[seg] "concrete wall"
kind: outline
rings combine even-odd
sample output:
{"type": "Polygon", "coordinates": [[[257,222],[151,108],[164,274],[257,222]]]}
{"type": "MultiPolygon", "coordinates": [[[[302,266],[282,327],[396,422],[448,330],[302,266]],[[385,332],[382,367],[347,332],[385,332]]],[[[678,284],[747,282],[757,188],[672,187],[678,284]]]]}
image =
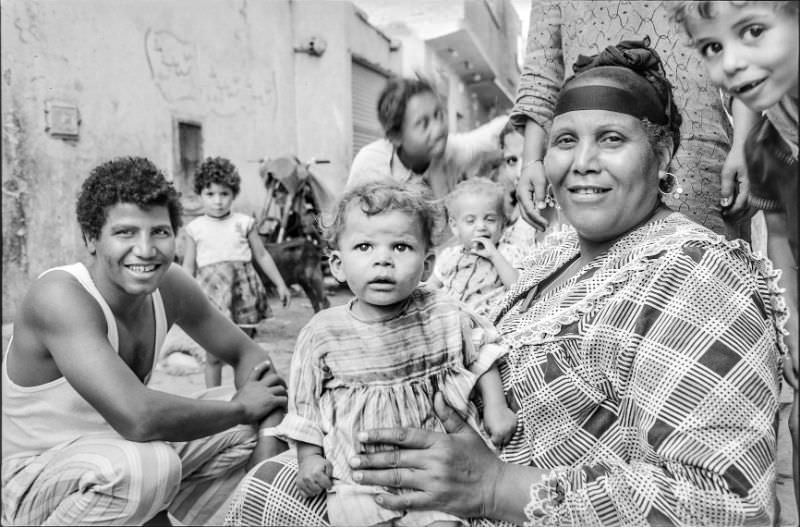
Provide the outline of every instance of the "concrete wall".
{"type": "Polygon", "coordinates": [[[497,73],[497,79],[513,98],[520,72],[517,62],[517,37],[520,33],[520,21],[510,0],[464,0],[464,26],[475,35],[475,40],[490,60],[497,73]]]}
{"type": "Polygon", "coordinates": [[[233,209],[250,212],[260,209],[266,196],[258,174],[258,160],[295,153],[303,160],[325,157],[334,163],[315,169],[336,178],[346,177],[351,157],[350,56],[351,50],[388,67],[399,67],[399,58],[390,57],[388,41],[354,14],[351,4],[344,2],[213,0],[2,0],[2,136],[3,322],[12,320],[21,297],[35,275],[54,265],[84,259],[85,251],[74,216],[74,205],[79,186],[94,165],[120,155],[148,156],[173,179],[179,164],[175,133],[176,120],[189,120],[203,125],[203,156],[220,155],[231,159],[242,174],[242,189],[233,209]],[[55,99],[78,108],[81,120],[78,140],[62,140],[45,132],[45,104],[55,99]],[[329,44],[323,57],[314,57],[292,50],[309,34],[320,34],[329,44]]]}
{"type": "Polygon", "coordinates": [[[3,188],[25,188],[18,197],[3,193],[3,320],[7,320],[32,277],[53,264],[82,259],[84,251],[74,216],[75,195],[92,166],[120,155],[145,155],[172,176],[177,162],[173,145],[173,126],[175,118],[188,118],[203,124],[204,155],[226,155],[239,167],[243,177],[241,198],[235,206],[244,209],[255,207],[264,199],[254,159],[295,148],[293,62],[285,60],[290,44],[288,2],[247,2],[243,0],[116,0],[65,0],[57,2],[4,1],[2,12],[3,94],[3,188]],[[45,133],[45,103],[51,100],[65,101],[79,109],[81,122],[78,140],[61,140],[45,133]]]}
{"type": "Polygon", "coordinates": [[[301,161],[307,162],[312,158],[329,160],[331,164],[319,165],[312,168],[315,174],[335,187],[342,188],[348,175],[353,155],[351,138],[353,129],[351,92],[352,60],[353,55],[394,73],[400,73],[401,56],[399,52],[390,50],[390,41],[380,32],[363,20],[350,2],[325,0],[291,2],[294,46],[302,46],[313,36],[322,36],[328,45],[321,57],[303,53],[295,53],[295,69],[297,141],[297,152],[301,161]]]}

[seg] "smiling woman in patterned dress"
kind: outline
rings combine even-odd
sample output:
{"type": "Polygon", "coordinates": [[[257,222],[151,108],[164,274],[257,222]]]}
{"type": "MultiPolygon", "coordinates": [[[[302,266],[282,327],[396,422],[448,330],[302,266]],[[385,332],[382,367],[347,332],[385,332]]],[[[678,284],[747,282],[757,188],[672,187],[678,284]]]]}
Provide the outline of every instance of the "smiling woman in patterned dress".
{"type": "MultiPolygon", "coordinates": [[[[559,244],[533,252],[518,280],[492,315],[510,350],[502,371],[507,397],[519,416],[517,432],[497,457],[439,397],[435,408],[447,426],[448,434],[406,428],[361,431],[360,442],[399,445],[400,451],[356,455],[351,461],[356,482],[414,491],[376,495],[376,502],[392,510],[436,508],[470,520],[473,524],[578,525],[770,525],[775,516],[775,421],[786,312],[770,262],[753,255],[745,242],[729,241],[664,206],[659,193],[669,192],[668,164],[679,142],[680,117],[658,55],[644,42],[626,41],[577,62],[575,75],[566,81],[558,98],[544,167],[564,216],[576,229],[559,244]]],[[[286,501],[291,494],[257,469],[249,475],[227,519],[234,524],[250,524],[255,510],[259,521],[291,523],[303,511],[324,511],[324,502],[286,501]]]]}

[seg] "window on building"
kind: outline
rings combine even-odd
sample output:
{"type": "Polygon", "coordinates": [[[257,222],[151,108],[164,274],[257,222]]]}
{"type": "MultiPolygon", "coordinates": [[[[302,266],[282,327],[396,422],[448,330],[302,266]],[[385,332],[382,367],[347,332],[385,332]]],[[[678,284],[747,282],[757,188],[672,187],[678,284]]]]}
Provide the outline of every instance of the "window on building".
{"type": "Polygon", "coordinates": [[[352,152],[353,158],[363,146],[384,136],[383,130],[377,117],[377,103],[380,93],[385,86],[387,78],[386,74],[360,61],[354,59],[352,65],[352,77],[351,81],[353,134],[352,139],[352,152]]]}
{"type": "Polygon", "coordinates": [[[193,194],[194,175],[197,168],[202,162],[203,157],[202,126],[198,122],[182,121],[176,121],[176,131],[177,161],[175,183],[177,188],[185,195],[193,194]]]}

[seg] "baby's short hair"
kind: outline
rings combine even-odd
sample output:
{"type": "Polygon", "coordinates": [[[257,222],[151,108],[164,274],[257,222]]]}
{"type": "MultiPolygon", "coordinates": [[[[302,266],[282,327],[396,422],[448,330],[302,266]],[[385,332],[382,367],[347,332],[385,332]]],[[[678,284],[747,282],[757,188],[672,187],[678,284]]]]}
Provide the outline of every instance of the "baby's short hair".
{"type": "Polygon", "coordinates": [[[494,200],[498,210],[507,218],[510,212],[506,208],[507,189],[501,184],[485,177],[473,177],[465,180],[457,184],[455,188],[444,198],[445,206],[448,217],[453,218],[459,200],[462,196],[469,195],[477,195],[488,201],[494,200]]]}
{"type": "Polygon", "coordinates": [[[434,88],[427,80],[421,79],[397,77],[390,77],[379,96],[377,107],[377,116],[387,138],[393,138],[400,137],[406,108],[409,100],[414,96],[421,93],[431,93],[436,95],[434,88]]]}
{"type": "Polygon", "coordinates": [[[235,197],[239,192],[241,179],[237,169],[233,163],[226,158],[220,157],[208,157],[198,168],[195,174],[194,189],[197,194],[201,194],[203,190],[213,184],[221,185],[230,188],[235,197]]]}
{"type": "MultiPolygon", "coordinates": [[[[715,5],[721,2],[713,0],[682,0],[670,3],[668,7],[671,21],[681,26],[687,31],[686,23],[688,19],[696,16],[702,19],[710,20],[716,16],[716,12],[715,5]]],[[[776,0],[766,1],[760,0],[756,1],[750,0],[731,0],[727,2],[736,7],[743,7],[747,5],[756,4],[762,5],[767,4],[771,5],[774,9],[792,11],[797,15],[799,6],[797,0],[776,0]]]]}
{"type": "Polygon", "coordinates": [[[435,201],[428,198],[426,189],[418,185],[410,184],[402,184],[391,181],[382,181],[365,183],[348,190],[337,203],[330,222],[321,221],[324,238],[332,248],[337,248],[340,237],[346,228],[345,222],[346,216],[352,207],[359,207],[362,212],[368,216],[372,216],[392,211],[400,211],[416,216],[420,224],[423,235],[423,241],[428,249],[434,247],[442,216],[440,207],[435,201]]]}

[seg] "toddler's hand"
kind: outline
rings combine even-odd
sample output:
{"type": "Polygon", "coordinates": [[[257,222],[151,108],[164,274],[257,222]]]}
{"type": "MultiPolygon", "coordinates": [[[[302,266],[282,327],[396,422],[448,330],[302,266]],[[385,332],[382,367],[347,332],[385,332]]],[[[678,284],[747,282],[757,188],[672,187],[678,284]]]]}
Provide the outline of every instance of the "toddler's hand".
{"type": "Polygon", "coordinates": [[[287,286],[283,285],[279,285],[277,288],[277,292],[280,299],[283,307],[285,308],[289,306],[291,301],[291,292],[287,286]]]}
{"type": "Polygon", "coordinates": [[[516,413],[509,408],[505,407],[491,409],[485,408],[483,414],[485,428],[489,433],[493,444],[499,448],[508,443],[516,429],[517,418],[516,413]]]}
{"type": "Polygon", "coordinates": [[[470,245],[470,252],[486,259],[491,260],[498,252],[497,248],[488,237],[478,237],[471,240],[470,245]]]}
{"type": "Polygon", "coordinates": [[[296,483],[299,491],[308,498],[312,498],[320,494],[321,492],[329,490],[332,486],[332,464],[321,455],[309,455],[298,461],[298,471],[296,483]]]}

